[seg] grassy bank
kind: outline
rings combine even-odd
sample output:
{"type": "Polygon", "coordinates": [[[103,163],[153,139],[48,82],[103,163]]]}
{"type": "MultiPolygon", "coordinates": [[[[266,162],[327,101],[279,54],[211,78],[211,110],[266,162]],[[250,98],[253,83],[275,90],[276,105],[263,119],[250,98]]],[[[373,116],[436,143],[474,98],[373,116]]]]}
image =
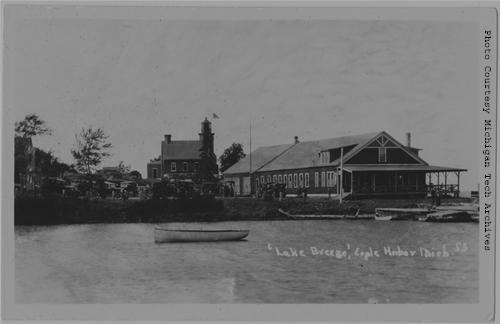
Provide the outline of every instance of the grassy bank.
{"type": "Polygon", "coordinates": [[[15,202],[15,225],[22,225],[80,224],[85,223],[125,223],[148,222],[189,221],[208,221],[212,219],[214,213],[221,213],[223,209],[223,202],[214,199],[202,198],[195,200],[129,200],[125,201],[117,200],[96,200],[61,198],[42,199],[38,198],[18,198],[15,202]]]}
{"type": "MultiPolygon", "coordinates": [[[[420,204],[430,204],[430,199],[389,199],[346,201],[342,204],[337,201],[324,198],[310,198],[305,201],[301,198],[287,198],[282,201],[265,201],[260,199],[246,198],[237,198],[215,199],[202,198],[195,200],[99,200],[95,201],[78,199],[58,198],[46,199],[27,197],[15,199],[15,225],[24,225],[79,224],[84,223],[135,223],[140,222],[149,223],[172,222],[217,221],[259,220],[278,220],[287,218],[278,212],[279,208],[293,214],[334,214],[338,215],[355,214],[359,208],[361,214],[374,214],[375,208],[384,207],[416,207],[420,204]]],[[[465,199],[451,199],[443,201],[443,204],[454,202],[469,201],[465,199]]]]}

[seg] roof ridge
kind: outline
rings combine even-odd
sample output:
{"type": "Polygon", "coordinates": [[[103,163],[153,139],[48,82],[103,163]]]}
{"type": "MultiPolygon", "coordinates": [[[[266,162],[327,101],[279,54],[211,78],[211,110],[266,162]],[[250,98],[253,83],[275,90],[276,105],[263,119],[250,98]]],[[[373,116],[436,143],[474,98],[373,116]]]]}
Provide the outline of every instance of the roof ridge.
{"type": "Polygon", "coordinates": [[[380,131],[376,132],[372,132],[357,134],[351,135],[347,135],[332,137],[319,139],[313,140],[299,142],[302,143],[308,143],[315,142],[326,141],[336,139],[346,138],[353,137],[361,137],[371,135],[379,134],[384,131],[380,131]]]}

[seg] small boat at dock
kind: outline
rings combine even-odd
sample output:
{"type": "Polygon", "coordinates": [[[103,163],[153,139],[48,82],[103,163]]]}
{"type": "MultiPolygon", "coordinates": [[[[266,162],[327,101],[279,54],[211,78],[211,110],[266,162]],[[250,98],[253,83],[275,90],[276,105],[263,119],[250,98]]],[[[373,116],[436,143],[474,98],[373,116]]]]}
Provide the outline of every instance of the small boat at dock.
{"type": "Polygon", "coordinates": [[[155,243],[185,242],[208,242],[231,241],[236,241],[241,240],[248,236],[250,230],[201,230],[179,229],[169,229],[156,227],[154,231],[155,243]]]}
{"type": "Polygon", "coordinates": [[[432,212],[432,210],[425,208],[375,208],[375,220],[385,221],[398,220],[416,220],[420,217],[423,217],[432,212]]]}
{"type": "Polygon", "coordinates": [[[359,208],[355,215],[345,215],[323,214],[292,214],[285,211],[281,209],[278,209],[278,212],[283,215],[295,220],[332,220],[355,219],[372,219],[375,217],[372,215],[359,215],[359,208]]]}
{"type": "Polygon", "coordinates": [[[439,211],[431,213],[426,216],[417,218],[419,221],[426,222],[439,222],[444,223],[467,222],[475,222],[474,218],[468,213],[464,211],[444,210],[446,211],[439,211]]]}
{"type": "Polygon", "coordinates": [[[474,218],[478,218],[479,216],[479,205],[477,204],[461,204],[459,205],[453,205],[439,206],[435,208],[438,211],[450,211],[465,212],[467,213],[474,218]]]}

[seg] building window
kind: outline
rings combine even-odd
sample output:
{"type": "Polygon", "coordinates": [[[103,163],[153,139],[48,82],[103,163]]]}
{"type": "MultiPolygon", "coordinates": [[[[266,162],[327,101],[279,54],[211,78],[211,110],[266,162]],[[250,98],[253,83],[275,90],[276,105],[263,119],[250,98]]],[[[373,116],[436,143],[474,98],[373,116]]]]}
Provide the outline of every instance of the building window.
{"type": "Polygon", "coordinates": [[[314,185],[316,188],[319,187],[319,173],[317,172],[316,171],[314,175],[315,179],[314,185]]]}
{"type": "Polygon", "coordinates": [[[155,167],[154,169],[152,169],[153,178],[157,178],[158,176],[158,171],[155,167]]]}
{"type": "Polygon", "coordinates": [[[321,185],[322,187],[326,187],[326,175],[324,171],[322,172],[321,173],[321,185]]]}
{"type": "Polygon", "coordinates": [[[261,185],[264,185],[265,181],[264,176],[261,176],[261,185]]]}
{"type": "Polygon", "coordinates": [[[304,176],[301,172],[299,175],[299,186],[301,189],[304,185],[304,181],[303,183],[304,177],[304,176]]]}
{"type": "Polygon", "coordinates": [[[378,162],[381,163],[385,163],[386,161],[386,148],[378,148],[378,162]]]}
{"type": "Polygon", "coordinates": [[[194,171],[197,172],[199,171],[199,162],[194,162],[194,171]]]}
{"type": "Polygon", "coordinates": [[[188,164],[189,163],[185,162],[183,164],[183,171],[186,172],[188,171],[188,164]]]}
{"type": "Polygon", "coordinates": [[[333,187],[334,185],[334,173],[333,171],[329,171],[328,173],[327,171],[327,187],[333,187]]]}
{"type": "Polygon", "coordinates": [[[171,162],[171,169],[170,167],[171,171],[172,172],[176,172],[176,162],[171,162]]]}
{"type": "Polygon", "coordinates": [[[269,174],[267,177],[267,183],[271,183],[271,177],[269,174]]]}
{"type": "Polygon", "coordinates": [[[308,188],[309,188],[310,184],[309,186],[309,173],[305,173],[304,177],[305,187],[308,188]]]}
{"type": "Polygon", "coordinates": [[[259,190],[259,178],[256,178],[255,180],[256,186],[256,190],[259,190]]]}
{"type": "Polygon", "coordinates": [[[281,184],[282,182],[282,175],[278,175],[278,183],[281,184]]]}
{"type": "Polygon", "coordinates": [[[273,175],[273,183],[276,184],[277,182],[277,176],[275,175],[273,175]]]}
{"type": "Polygon", "coordinates": [[[296,188],[298,187],[297,174],[293,174],[293,187],[296,188]]]}

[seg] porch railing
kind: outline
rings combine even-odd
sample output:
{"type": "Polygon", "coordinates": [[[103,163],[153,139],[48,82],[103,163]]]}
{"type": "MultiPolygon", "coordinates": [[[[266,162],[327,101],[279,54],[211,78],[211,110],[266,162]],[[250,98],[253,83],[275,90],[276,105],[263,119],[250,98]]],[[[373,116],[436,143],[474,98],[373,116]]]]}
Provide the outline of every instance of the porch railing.
{"type": "Polygon", "coordinates": [[[425,192],[426,190],[421,184],[420,186],[414,185],[398,185],[397,187],[393,185],[379,185],[375,186],[354,186],[354,193],[389,193],[412,192],[425,192]]]}

